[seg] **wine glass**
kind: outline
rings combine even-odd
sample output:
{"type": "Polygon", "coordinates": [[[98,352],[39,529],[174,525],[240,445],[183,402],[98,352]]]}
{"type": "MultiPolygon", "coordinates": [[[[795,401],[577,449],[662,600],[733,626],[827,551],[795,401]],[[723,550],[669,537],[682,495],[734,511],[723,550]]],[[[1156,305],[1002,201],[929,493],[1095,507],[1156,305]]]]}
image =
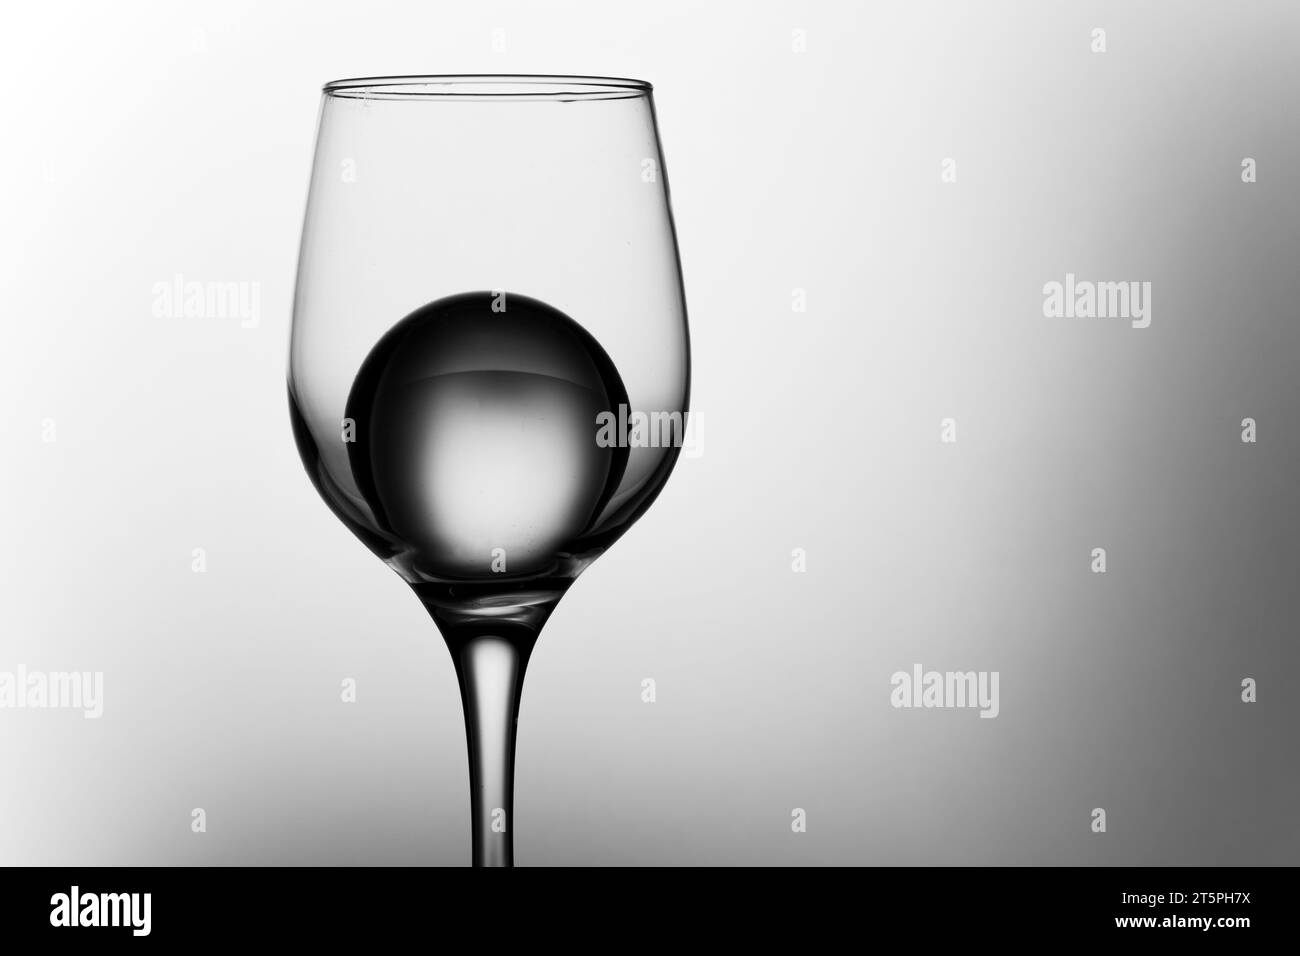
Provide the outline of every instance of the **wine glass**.
{"type": "Polygon", "coordinates": [[[314,486],[337,517],[410,585],[438,626],[452,654],[463,700],[469,751],[474,865],[513,866],[513,782],[516,721],[527,659],[547,618],[575,579],[646,510],[663,486],[683,444],[689,385],[688,331],[678,252],[650,83],[592,76],[464,76],[371,77],[330,82],[323,95],[297,275],[288,377],[291,416],[298,449],[314,486]]]}

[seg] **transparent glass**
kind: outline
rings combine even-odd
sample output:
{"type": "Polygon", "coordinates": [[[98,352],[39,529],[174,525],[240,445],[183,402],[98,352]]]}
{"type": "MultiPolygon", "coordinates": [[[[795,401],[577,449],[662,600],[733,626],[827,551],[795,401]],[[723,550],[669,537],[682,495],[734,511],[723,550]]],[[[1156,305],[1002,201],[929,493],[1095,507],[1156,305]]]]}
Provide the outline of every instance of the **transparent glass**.
{"type": "Polygon", "coordinates": [[[512,866],[514,731],[527,661],[546,619],[573,581],[645,511],[663,487],[683,441],[689,386],[688,329],[678,253],[650,85],[637,80],[548,76],[427,76],[342,80],[325,86],[298,267],[288,377],[291,419],[301,458],[317,491],[339,519],[409,584],[432,616],[452,653],[463,697],[470,758],[473,863],[512,866]]]}

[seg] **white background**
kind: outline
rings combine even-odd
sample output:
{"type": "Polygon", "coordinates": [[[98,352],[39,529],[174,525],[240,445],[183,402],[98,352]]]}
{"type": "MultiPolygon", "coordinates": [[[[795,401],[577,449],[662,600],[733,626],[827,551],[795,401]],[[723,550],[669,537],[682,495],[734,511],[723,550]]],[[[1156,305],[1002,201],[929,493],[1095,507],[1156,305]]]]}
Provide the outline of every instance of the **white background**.
{"type": "Polygon", "coordinates": [[[687,284],[703,456],[684,460],[649,514],[578,582],[554,615],[533,656],[520,717],[516,852],[519,863],[1296,863],[1296,592],[1297,232],[1296,7],[1283,3],[201,3],[11,4],[0,26],[0,417],[5,495],[0,500],[0,669],[104,671],[104,715],[0,709],[0,863],[462,863],[468,860],[468,796],[461,712],[451,660],[416,598],[330,515],[306,481],[290,435],[284,387],[290,301],[321,84],[340,77],[413,73],[552,73],[633,76],[653,81],[687,284]],[[1000,671],[1001,715],[891,709],[889,676],[912,667],[1000,671]],[[1042,285],[1065,276],[1153,282],[1153,325],[1043,318],[1042,285]],[[155,318],[152,288],[179,273],[191,280],[259,282],[262,321],[155,318]],[[1242,417],[1260,421],[1258,444],[1239,442],[1242,417]],[[1260,679],[1259,703],[1239,701],[1245,676],[1260,679]],[[1088,570],[1096,546],[1109,549],[1106,576],[1088,570]],[[943,417],[957,419],[957,444],[939,443],[943,417]],[[1091,833],[1092,808],[1107,808],[1108,833],[1091,833]],[[1240,182],[1245,156],[1257,158],[1259,182],[1240,182]],[[957,183],[939,182],[943,158],[957,159],[957,183]],[[791,572],[791,549],[807,549],[807,573],[791,572]],[[791,833],[792,809],[807,810],[808,832],[791,833]],[[1093,27],[1106,28],[1108,52],[1091,52],[1093,27]],[[657,680],[658,702],[641,703],[644,677],[657,680]],[[358,683],[356,704],[339,702],[345,677],[358,683]],[[190,832],[196,807],[207,811],[207,833],[190,832]]]}

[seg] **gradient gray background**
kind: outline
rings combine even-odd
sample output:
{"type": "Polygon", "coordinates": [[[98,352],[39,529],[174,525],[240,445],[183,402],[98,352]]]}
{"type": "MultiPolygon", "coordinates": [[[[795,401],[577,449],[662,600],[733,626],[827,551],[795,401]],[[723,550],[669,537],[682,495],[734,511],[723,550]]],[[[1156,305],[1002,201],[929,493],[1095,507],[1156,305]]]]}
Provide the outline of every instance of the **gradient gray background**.
{"type": "Polygon", "coordinates": [[[654,509],[579,581],[555,614],[533,657],[520,718],[516,850],[520,864],[982,863],[1183,864],[1300,862],[1297,673],[1300,152],[1297,111],[1300,8],[1288,3],[591,3],[28,4],[4,14],[0,111],[0,415],[5,493],[0,499],[0,667],[105,672],[105,716],[0,709],[0,862],[24,864],[467,863],[469,850],[467,773],[460,705],[450,657],[415,597],[330,514],[308,484],[291,439],[284,386],[290,299],[321,83],[338,77],[401,73],[556,72],[639,76],[654,81],[690,305],[703,456],[683,460],[654,509]],[[1001,672],[1001,716],[890,708],[890,674],[913,665],[1001,672]],[[1083,278],[1153,282],[1153,324],[1042,317],[1042,286],[1070,270],[1083,278]],[[151,287],[174,276],[261,283],[262,324],[153,317],[151,287]],[[1244,416],[1259,420],[1258,444],[1238,440],[1244,416]],[[957,445],[938,442],[943,417],[958,420],[957,445]],[[1090,573],[1090,550],[1107,548],[1109,573],[1090,573]],[[1239,701],[1244,676],[1259,680],[1259,703],[1239,701]],[[1091,28],[1106,28],[1108,53],[1090,53],[1091,28]],[[191,808],[207,810],[208,833],[190,833],[191,808]],[[339,703],[345,677],[358,680],[358,703],[339,703]],[[943,158],[957,159],[958,182],[939,183],[943,158]],[[1245,156],[1258,160],[1259,182],[1239,181],[1245,156]],[[658,681],[658,703],[640,702],[642,678],[658,681]],[[208,573],[191,573],[192,548],[207,549],[208,573]],[[1108,833],[1089,832],[1096,806],[1108,810],[1108,833]],[[808,832],[791,833],[793,807],[808,810],[808,832]],[[808,549],[807,573],[790,572],[794,547],[808,549]],[[791,289],[807,289],[808,312],[791,312],[791,289]],[[57,442],[41,443],[43,419],[57,421],[57,442]],[[793,29],[807,31],[807,52],[791,52],[793,29]]]}

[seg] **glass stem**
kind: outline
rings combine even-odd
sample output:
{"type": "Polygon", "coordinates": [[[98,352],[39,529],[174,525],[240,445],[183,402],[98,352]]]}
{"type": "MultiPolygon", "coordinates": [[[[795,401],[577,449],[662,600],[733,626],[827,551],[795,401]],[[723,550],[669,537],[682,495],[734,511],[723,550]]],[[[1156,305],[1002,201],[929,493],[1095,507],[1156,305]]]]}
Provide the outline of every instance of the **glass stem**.
{"type": "Polygon", "coordinates": [[[452,634],[445,638],[455,663],[462,696],[468,741],[472,823],[472,862],[474,867],[513,866],[513,795],[516,728],[525,669],[536,635],[503,636],[479,634],[463,637],[452,634]]]}

